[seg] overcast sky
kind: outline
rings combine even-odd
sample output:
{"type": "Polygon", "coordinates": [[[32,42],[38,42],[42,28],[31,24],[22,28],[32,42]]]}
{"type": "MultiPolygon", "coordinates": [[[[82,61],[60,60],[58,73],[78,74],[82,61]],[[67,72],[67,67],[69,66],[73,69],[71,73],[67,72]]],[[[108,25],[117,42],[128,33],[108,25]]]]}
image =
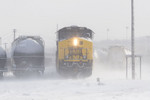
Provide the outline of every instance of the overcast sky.
{"type": "MultiPolygon", "coordinates": [[[[92,29],[95,33],[95,41],[107,39],[106,29],[109,28],[108,38],[111,39],[126,39],[126,27],[129,27],[128,33],[127,35],[129,39],[130,37],[130,1],[132,0],[0,0],[0,36],[5,38],[3,39],[7,40],[6,36],[12,36],[12,29],[15,28],[17,29],[17,35],[24,35],[28,34],[33,35],[40,35],[46,39],[50,39],[55,40],[55,37],[56,27],[58,23],[60,29],[61,28],[67,26],[75,25],[88,27],[88,28],[92,29]]],[[[135,0],[135,13],[136,37],[150,35],[150,0],[135,0]]]]}

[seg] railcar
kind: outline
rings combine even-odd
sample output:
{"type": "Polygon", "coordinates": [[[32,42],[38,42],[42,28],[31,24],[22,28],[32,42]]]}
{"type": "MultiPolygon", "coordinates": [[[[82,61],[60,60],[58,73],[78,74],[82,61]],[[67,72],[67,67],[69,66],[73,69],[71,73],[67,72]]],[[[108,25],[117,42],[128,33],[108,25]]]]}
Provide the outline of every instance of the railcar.
{"type": "Polygon", "coordinates": [[[41,75],[43,74],[45,69],[44,64],[44,42],[42,38],[38,36],[21,36],[19,37],[15,40],[14,41],[12,44],[11,55],[12,53],[12,70],[15,76],[19,77],[22,76],[37,74],[35,75],[41,75]]]}

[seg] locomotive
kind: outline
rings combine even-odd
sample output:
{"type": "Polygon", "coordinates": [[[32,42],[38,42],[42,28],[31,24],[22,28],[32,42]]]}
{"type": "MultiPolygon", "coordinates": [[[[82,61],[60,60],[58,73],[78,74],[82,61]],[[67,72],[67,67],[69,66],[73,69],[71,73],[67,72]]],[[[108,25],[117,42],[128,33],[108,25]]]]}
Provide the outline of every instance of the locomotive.
{"type": "Polygon", "coordinates": [[[88,77],[92,75],[93,56],[93,44],[92,39],[93,41],[93,36],[94,32],[92,30],[85,27],[71,26],[69,27],[65,27],[57,31],[57,39],[56,43],[57,47],[56,56],[56,68],[58,73],[63,76],[68,77],[88,77]]]}
{"type": "Polygon", "coordinates": [[[14,75],[18,77],[22,76],[26,75],[24,76],[36,74],[37,75],[41,75],[43,74],[45,69],[44,64],[44,42],[42,38],[38,36],[21,36],[14,40],[14,42],[12,44],[11,54],[12,58],[12,70],[14,75]]]}
{"type": "Polygon", "coordinates": [[[2,49],[4,48],[0,47],[0,78],[4,77],[3,76],[3,72],[7,70],[5,67],[6,66],[7,58],[6,51],[2,49]]]}

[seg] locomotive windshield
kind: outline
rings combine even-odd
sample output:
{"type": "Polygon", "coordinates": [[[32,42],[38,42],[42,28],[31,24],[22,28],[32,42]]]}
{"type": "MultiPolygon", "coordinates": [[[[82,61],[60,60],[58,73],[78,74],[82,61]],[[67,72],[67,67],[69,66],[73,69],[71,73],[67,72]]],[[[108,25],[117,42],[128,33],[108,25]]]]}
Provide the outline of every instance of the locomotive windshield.
{"type": "Polygon", "coordinates": [[[62,40],[67,39],[74,37],[80,37],[88,39],[88,38],[92,39],[93,38],[93,34],[92,30],[88,29],[84,27],[66,27],[68,28],[64,28],[58,31],[58,40],[62,40]]]}

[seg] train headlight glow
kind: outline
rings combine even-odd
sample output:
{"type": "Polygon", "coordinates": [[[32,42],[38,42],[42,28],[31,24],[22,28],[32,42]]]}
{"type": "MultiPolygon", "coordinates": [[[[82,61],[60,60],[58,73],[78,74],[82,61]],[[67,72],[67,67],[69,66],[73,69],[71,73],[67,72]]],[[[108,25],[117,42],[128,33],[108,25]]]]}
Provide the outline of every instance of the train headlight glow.
{"type": "Polygon", "coordinates": [[[78,44],[78,39],[75,38],[73,41],[74,46],[77,46],[78,44]]]}

